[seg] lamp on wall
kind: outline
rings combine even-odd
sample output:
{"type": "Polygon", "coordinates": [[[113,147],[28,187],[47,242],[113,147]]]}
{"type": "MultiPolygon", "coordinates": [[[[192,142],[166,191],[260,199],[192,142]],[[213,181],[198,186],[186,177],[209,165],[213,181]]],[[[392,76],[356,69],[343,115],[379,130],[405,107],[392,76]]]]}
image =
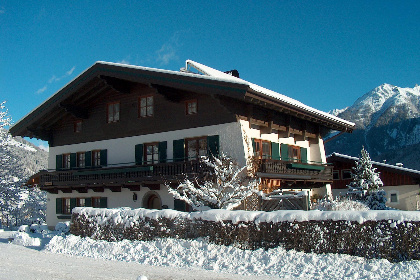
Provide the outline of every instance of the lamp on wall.
{"type": "Polygon", "coordinates": [[[137,194],[133,192],[133,201],[137,201],[137,194]]]}

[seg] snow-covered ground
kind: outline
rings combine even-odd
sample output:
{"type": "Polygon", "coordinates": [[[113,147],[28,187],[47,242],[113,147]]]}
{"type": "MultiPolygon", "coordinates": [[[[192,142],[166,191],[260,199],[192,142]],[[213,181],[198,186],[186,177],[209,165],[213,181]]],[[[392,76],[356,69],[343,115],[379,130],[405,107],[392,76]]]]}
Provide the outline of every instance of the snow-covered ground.
{"type": "Polygon", "coordinates": [[[98,241],[71,235],[61,236],[53,233],[41,234],[34,234],[0,231],[0,279],[137,279],[141,276],[145,276],[149,279],[294,279],[420,279],[420,261],[392,263],[386,260],[366,260],[362,258],[335,254],[317,255],[285,250],[281,248],[251,251],[238,249],[234,247],[209,244],[203,240],[186,241],[173,239],[149,241],[128,241],[114,242],[98,241]],[[13,237],[13,242],[8,241],[13,237]]]}

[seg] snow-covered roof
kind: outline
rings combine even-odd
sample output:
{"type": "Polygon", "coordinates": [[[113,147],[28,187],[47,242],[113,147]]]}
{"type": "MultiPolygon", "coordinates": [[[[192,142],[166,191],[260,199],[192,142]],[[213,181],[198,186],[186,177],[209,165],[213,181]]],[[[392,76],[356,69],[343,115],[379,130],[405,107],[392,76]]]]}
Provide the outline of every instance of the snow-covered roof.
{"type": "MultiPolygon", "coordinates": [[[[405,172],[407,172],[420,175],[420,171],[412,169],[406,168],[400,166],[383,163],[374,161],[370,161],[372,162],[372,165],[393,169],[405,172]]],[[[359,158],[346,155],[334,152],[326,157],[328,158],[326,159],[334,157],[342,158],[348,160],[357,161],[360,159],[359,158]]]]}
{"type": "Polygon", "coordinates": [[[247,85],[253,90],[266,96],[274,98],[289,105],[330,120],[344,124],[348,126],[354,127],[356,125],[352,122],[350,122],[327,113],[321,111],[306,105],[296,100],[279,93],[273,91],[260,86],[242,79],[220,71],[199,63],[191,60],[187,60],[186,63],[187,70],[189,65],[206,75],[226,81],[239,82],[247,85]]]}

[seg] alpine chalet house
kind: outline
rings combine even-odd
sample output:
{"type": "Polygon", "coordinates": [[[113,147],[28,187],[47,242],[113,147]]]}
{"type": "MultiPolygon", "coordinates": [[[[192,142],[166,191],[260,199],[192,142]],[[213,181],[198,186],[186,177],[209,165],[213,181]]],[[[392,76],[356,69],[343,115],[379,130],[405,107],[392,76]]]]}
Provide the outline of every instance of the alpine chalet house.
{"type": "Polygon", "coordinates": [[[53,227],[58,221],[69,220],[72,208],[77,206],[146,208],[187,210],[188,206],[170,196],[163,182],[175,182],[187,174],[203,174],[198,161],[199,156],[225,154],[237,160],[241,165],[245,165],[249,156],[258,159],[258,175],[261,180],[260,189],[268,193],[277,189],[290,190],[310,190],[314,192],[325,192],[326,186],[332,182],[332,167],[327,165],[322,138],[331,130],[352,132],[354,124],[307,106],[288,97],[240,79],[236,70],[225,73],[187,59],[186,66],[180,72],[104,62],[97,62],[13,126],[10,131],[13,136],[35,137],[49,142],[49,170],[42,171],[32,177],[32,181],[48,192],[47,223],[53,227]]]}

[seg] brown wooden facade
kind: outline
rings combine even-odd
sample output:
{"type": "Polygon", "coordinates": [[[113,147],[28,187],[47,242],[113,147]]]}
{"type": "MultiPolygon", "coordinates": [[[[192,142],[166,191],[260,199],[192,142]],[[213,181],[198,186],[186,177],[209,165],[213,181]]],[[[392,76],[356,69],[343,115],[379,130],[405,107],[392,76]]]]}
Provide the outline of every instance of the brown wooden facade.
{"type": "MultiPolygon", "coordinates": [[[[379,174],[380,178],[385,186],[390,186],[413,185],[420,184],[420,171],[412,170],[405,168],[394,166],[388,164],[372,162],[372,166],[377,169],[376,170],[379,174]]],[[[333,189],[346,189],[348,184],[351,182],[351,178],[347,178],[349,173],[355,165],[357,158],[335,154],[335,153],[327,157],[327,162],[333,165],[335,174],[332,186],[333,189]]]]}

